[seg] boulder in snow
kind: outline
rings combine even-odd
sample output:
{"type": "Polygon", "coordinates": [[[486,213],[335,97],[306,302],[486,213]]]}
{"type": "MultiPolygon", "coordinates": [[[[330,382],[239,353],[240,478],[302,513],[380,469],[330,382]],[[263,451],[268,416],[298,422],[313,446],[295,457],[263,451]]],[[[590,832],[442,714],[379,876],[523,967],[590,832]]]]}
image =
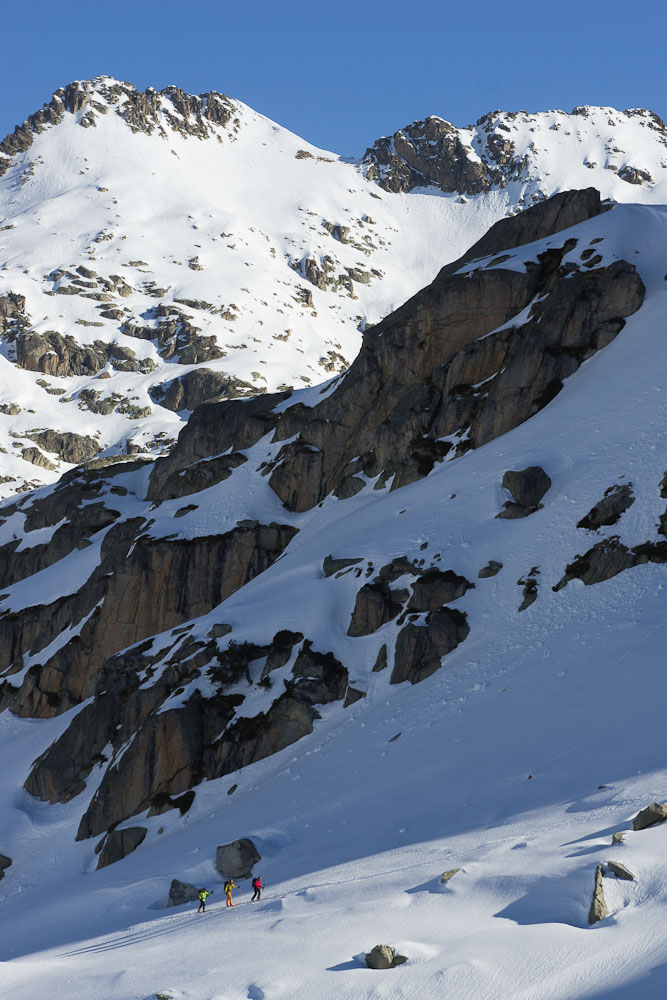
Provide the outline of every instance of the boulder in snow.
{"type": "Polygon", "coordinates": [[[551,486],[551,479],[540,466],[532,466],[525,469],[515,471],[509,470],[503,475],[502,486],[511,494],[513,501],[507,501],[504,505],[504,509],[496,517],[513,519],[524,517],[539,509],[541,500],[551,486]]]}
{"type": "Polygon", "coordinates": [[[170,887],[167,906],[169,907],[182,905],[197,900],[200,888],[192,884],[183,882],[177,879],[173,879],[170,887]]]}
{"type": "Polygon", "coordinates": [[[638,813],[633,820],[633,830],[637,831],[667,820],[667,803],[663,804],[653,802],[638,813]]]}
{"type": "Polygon", "coordinates": [[[498,574],[503,565],[501,562],[494,560],[490,560],[486,566],[481,569],[478,574],[478,578],[483,579],[492,577],[498,574]]]}
{"type": "Polygon", "coordinates": [[[215,864],[218,871],[223,877],[227,877],[243,879],[251,876],[254,865],[261,860],[261,856],[250,838],[241,838],[233,842],[217,847],[215,864]]]}
{"type": "Polygon", "coordinates": [[[365,955],[365,959],[366,963],[369,968],[379,970],[392,968],[407,961],[407,956],[403,956],[396,953],[394,949],[390,946],[382,944],[377,944],[370,952],[365,955]]]}
{"type": "Polygon", "coordinates": [[[621,863],[612,861],[607,861],[607,868],[610,873],[620,879],[634,881],[635,877],[631,871],[621,863]]]}
{"type": "Polygon", "coordinates": [[[449,882],[460,870],[459,868],[454,868],[443,873],[440,881],[445,884],[449,882]]]}

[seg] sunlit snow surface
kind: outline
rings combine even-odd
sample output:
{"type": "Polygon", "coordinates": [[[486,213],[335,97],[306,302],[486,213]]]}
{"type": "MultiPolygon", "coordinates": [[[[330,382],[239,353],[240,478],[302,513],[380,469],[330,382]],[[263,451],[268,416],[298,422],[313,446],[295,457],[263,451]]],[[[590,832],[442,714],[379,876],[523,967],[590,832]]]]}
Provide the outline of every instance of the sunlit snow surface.
{"type": "MultiPolygon", "coordinates": [[[[95,873],[94,842],[75,843],[76,825],[102,773],[94,770],[85,792],[66,805],[40,804],[21,789],[32,760],[66,727],[71,714],[46,722],[1,715],[0,850],[16,860],[1,883],[0,997],[15,1000],[144,1000],[159,992],[179,1000],[347,1000],[450,997],[489,1000],[654,997],[667,987],[667,827],[632,833],[628,820],[649,801],[667,799],[664,728],[667,627],[664,565],[643,565],[590,588],[576,581],[554,594],[565,565],[599,539],[617,533],[628,546],[656,538],[656,524],[665,506],[659,486],[667,465],[666,210],[627,206],[577,227],[578,253],[594,238],[604,236],[604,253],[635,262],[648,289],[644,305],[612,344],[582,366],[547,408],[509,434],[457,461],[438,465],[428,478],[391,494],[367,489],[349,501],[333,501],[292,520],[302,529],[279,561],[193,627],[204,636],[214,621],[232,623],[235,636],[266,642],[279,627],[298,630],[341,659],[367,697],[346,710],[329,704],[312,735],[273,757],[198,788],[190,812],[129,820],[149,828],[145,842],[126,860],[95,873]],[[432,562],[477,582],[455,605],[467,613],[472,633],[435,675],[418,685],[389,686],[389,671],[371,672],[380,644],[393,645],[395,622],[362,639],[345,634],[359,582],[353,574],[325,580],[320,567],[326,554],[364,557],[377,568],[399,554],[432,562]],[[245,882],[235,910],[226,910],[213,861],[217,844],[250,835],[264,857],[258,869],[267,886],[262,904],[251,904],[245,882]],[[541,464],[554,482],[541,510],[522,521],[497,521],[504,470],[541,464]],[[631,481],[637,500],[616,525],[593,534],[574,527],[609,485],[631,481]],[[635,883],[604,880],[610,918],[590,929],[586,921],[596,863],[618,859],[638,876],[635,883]],[[173,876],[215,889],[207,914],[163,909],[173,876]],[[361,954],[382,941],[409,956],[407,965],[382,973],[365,969],[361,954]],[[520,579],[538,566],[538,600],[519,616],[520,579]],[[499,576],[481,581],[476,574],[492,558],[504,563],[499,576]],[[442,871],[461,868],[447,887],[439,885],[442,871]],[[625,843],[611,848],[611,834],[626,829],[625,843]]],[[[248,461],[177,525],[184,535],[223,529],[229,510],[246,509],[248,461]]],[[[133,486],[122,512],[129,517],[140,506],[147,474],[142,470],[114,480],[133,486]]],[[[276,516],[275,500],[262,479],[251,516],[276,516]]],[[[246,690],[253,712],[262,709],[262,695],[255,686],[246,690]]],[[[169,505],[164,504],[152,530],[167,532],[169,505]]],[[[89,558],[86,549],[62,565],[89,558]]]]}
{"type": "MultiPolygon", "coordinates": [[[[51,454],[52,471],[22,459],[21,448],[34,444],[21,435],[44,428],[96,436],[105,454],[124,453],[129,446],[156,453],[178,433],[189,413],[164,409],[148,391],[194,368],[160,356],[154,341],[128,336],[121,328],[126,321],[149,328],[157,323],[156,306],[174,303],[203,336],[213,336],[226,356],[206,362],[207,368],[242,380],[258,391],[318,384],[355,359],[364,326],[377,321],[434,278],[441,267],[463,253],[497,220],[561,189],[596,186],[604,198],[660,204],[667,201],[667,155],[663,137],[648,112],[623,113],[607,108],[590,108],[585,115],[498,113],[488,127],[500,124],[524,167],[505,187],[462,199],[432,187],[393,195],[365,178],[362,165],[317,148],[237,101],[232,102],[238,125],[212,126],[206,139],[166,131],[166,136],[132,131],[103,94],[114,81],[102,77],[91,97],[106,112],[94,114],[95,125],[81,128],[87,107],[39,133],[0,180],[0,294],[22,294],[35,332],[73,336],[79,344],[113,343],[158,366],[149,374],[118,371],[109,365],[97,375],[58,377],[17,369],[9,342],[0,349],[0,404],[21,406],[21,414],[0,413],[0,476],[0,496],[8,496],[24,486],[54,482],[69,466],[51,454]],[[320,265],[330,255],[337,277],[349,268],[367,272],[368,282],[353,280],[352,297],[344,287],[320,289],[303,277],[303,262],[310,257],[320,265]],[[88,410],[80,394],[86,390],[123,397],[151,414],[135,419],[117,408],[105,416],[88,410]],[[96,301],[77,268],[95,271],[97,281],[123,279],[128,294],[110,294],[111,302],[96,301]],[[631,185],[617,173],[627,166],[647,171],[651,181],[631,185]],[[348,228],[347,243],[333,238],[326,226],[348,228]],[[177,303],[178,299],[208,303],[216,312],[177,303]],[[100,315],[109,307],[125,310],[121,320],[100,315]],[[73,288],[77,280],[79,294],[60,294],[73,288]]],[[[461,131],[472,159],[484,150],[485,130],[461,131]]]]}

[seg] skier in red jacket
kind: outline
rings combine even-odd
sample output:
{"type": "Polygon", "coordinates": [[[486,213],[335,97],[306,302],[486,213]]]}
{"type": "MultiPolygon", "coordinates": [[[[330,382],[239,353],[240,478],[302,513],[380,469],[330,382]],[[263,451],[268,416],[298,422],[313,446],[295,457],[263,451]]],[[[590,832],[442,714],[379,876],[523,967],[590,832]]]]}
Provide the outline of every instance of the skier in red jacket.
{"type": "Polygon", "coordinates": [[[261,901],[261,890],[264,888],[261,876],[256,876],[252,881],[252,886],[254,890],[254,893],[252,897],[251,902],[256,901],[261,901]]]}

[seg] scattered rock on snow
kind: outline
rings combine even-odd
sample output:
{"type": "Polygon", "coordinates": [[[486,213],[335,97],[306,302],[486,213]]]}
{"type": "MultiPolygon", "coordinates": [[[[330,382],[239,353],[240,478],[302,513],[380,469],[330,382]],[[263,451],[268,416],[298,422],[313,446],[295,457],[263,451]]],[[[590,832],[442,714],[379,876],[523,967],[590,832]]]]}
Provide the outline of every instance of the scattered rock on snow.
{"type": "Polygon", "coordinates": [[[200,889],[195,885],[183,882],[177,879],[173,879],[170,887],[167,906],[170,907],[177,906],[197,900],[200,889]]]}
{"type": "Polygon", "coordinates": [[[478,574],[478,578],[483,579],[493,577],[499,573],[503,566],[502,563],[495,560],[490,560],[486,566],[481,569],[478,574]]]}
{"type": "Polygon", "coordinates": [[[627,548],[620,540],[618,536],[612,536],[597,543],[583,555],[577,555],[571,564],[566,565],[564,576],[552,589],[557,592],[568,584],[571,580],[578,578],[586,585],[592,585],[606,580],[638,564],[638,558],[635,552],[627,548]]]}
{"type": "Polygon", "coordinates": [[[663,804],[653,802],[638,813],[633,820],[633,830],[638,831],[667,820],[667,803],[663,804]]]}
{"type": "Polygon", "coordinates": [[[595,504],[588,514],[577,523],[577,527],[593,531],[602,526],[607,526],[615,524],[621,516],[634,502],[635,498],[632,493],[632,484],[617,484],[607,489],[602,500],[595,504]]]}
{"type": "Polygon", "coordinates": [[[393,948],[387,945],[381,944],[377,944],[370,952],[365,955],[365,960],[368,967],[372,969],[380,970],[392,968],[407,961],[407,956],[398,955],[393,948]]]}
{"type": "Polygon", "coordinates": [[[251,839],[247,838],[241,838],[233,842],[217,847],[215,864],[218,872],[225,877],[244,879],[251,876],[253,866],[262,859],[251,839]]]}
{"type": "Polygon", "coordinates": [[[537,577],[540,571],[538,567],[532,567],[530,572],[525,579],[521,578],[516,582],[523,587],[523,600],[518,609],[519,612],[527,609],[537,599],[538,585],[537,577]]]}
{"type": "Polygon", "coordinates": [[[616,845],[622,843],[624,839],[624,832],[617,832],[612,835],[612,845],[616,845]]]}
{"type": "Polygon", "coordinates": [[[455,868],[444,872],[441,877],[441,883],[448,883],[460,870],[459,868],[455,868]]]}
{"type": "Polygon", "coordinates": [[[323,570],[325,577],[329,577],[347,568],[357,564],[363,561],[362,557],[348,558],[335,558],[331,555],[327,555],[323,562],[323,570]]]}
{"type": "Polygon", "coordinates": [[[607,867],[610,873],[616,876],[618,879],[634,881],[635,877],[631,871],[621,863],[612,861],[607,861],[607,867]]]}
{"type": "Polygon", "coordinates": [[[591,925],[604,919],[609,915],[604,897],[603,886],[603,879],[604,869],[602,864],[598,864],[596,869],[594,889],[587,922],[591,925]]]}

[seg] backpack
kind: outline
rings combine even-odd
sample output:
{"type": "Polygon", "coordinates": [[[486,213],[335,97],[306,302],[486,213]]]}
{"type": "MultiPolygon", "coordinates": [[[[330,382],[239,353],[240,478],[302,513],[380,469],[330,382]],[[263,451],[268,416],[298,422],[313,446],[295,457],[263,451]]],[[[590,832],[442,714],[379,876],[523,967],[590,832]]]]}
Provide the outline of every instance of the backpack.
{"type": "Polygon", "coordinates": [[[229,879],[231,880],[226,881],[224,887],[225,894],[226,893],[231,892],[232,887],[233,883],[233,880],[229,879]]]}
{"type": "Polygon", "coordinates": [[[261,879],[257,877],[253,879],[252,883],[253,889],[257,890],[261,888],[261,879]]]}

